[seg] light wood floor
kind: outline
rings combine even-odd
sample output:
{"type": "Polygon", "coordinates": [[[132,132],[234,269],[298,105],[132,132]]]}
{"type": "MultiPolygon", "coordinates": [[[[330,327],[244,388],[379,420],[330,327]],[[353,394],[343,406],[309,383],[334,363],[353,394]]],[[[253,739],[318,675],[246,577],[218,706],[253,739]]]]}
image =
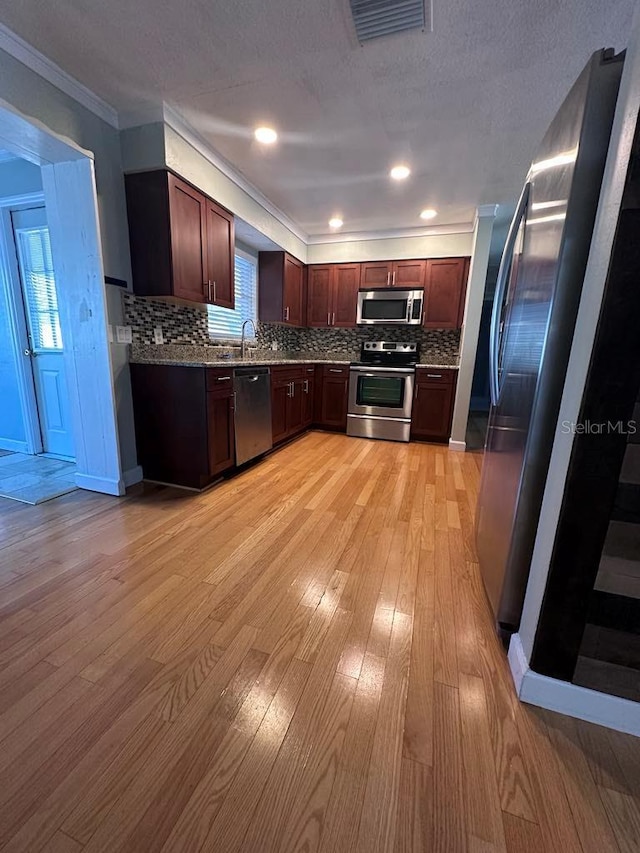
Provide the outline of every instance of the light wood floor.
{"type": "Polygon", "coordinates": [[[214,851],[218,853],[429,851],[554,851],[640,851],[640,741],[517,703],[503,652],[495,636],[475,563],[472,523],[481,457],[426,445],[397,445],[313,432],[235,479],[195,497],[153,486],[121,500],[77,492],[36,508],[2,500],[0,574],[0,850],[61,853],[214,851]]]}

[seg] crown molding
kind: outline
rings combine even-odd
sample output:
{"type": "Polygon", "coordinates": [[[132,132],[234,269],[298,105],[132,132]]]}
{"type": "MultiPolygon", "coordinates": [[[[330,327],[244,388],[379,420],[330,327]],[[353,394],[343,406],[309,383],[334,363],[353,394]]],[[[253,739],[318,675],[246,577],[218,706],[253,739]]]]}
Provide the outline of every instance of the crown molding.
{"type": "Polygon", "coordinates": [[[211,146],[176,109],[164,103],[163,108],[163,121],[184,139],[206,159],[269,213],[284,227],[298,239],[308,245],[310,236],[272,202],[240,172],[211,146]]]}
{"type": "Polygon", "coordinates": [[[425,237],[472,233],[474,229],[474,223],[456,223],[458,224],[410,228],[355,232],[350,232],[338,234],[330,233],[331,234],[312,235],[307,238],[308,245],[355,242],[359,241],[425,237]]]}
{"type": "Polygon", "coordinates": [[[118,114],[114,108],[4,25],[0,24],[0,48],[57,88],[79,103],[114,128],[118,129],[118,114]]]}

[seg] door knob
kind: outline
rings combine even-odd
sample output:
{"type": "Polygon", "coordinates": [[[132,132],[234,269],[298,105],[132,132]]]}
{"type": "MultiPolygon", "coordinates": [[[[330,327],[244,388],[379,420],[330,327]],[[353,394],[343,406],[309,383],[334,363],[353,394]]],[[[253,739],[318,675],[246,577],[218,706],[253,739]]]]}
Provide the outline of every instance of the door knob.
{"type": "Polygon", "coordinates": [[[31,349],[27,348],[25,348],[24,351],[24,355],[27,356],[33,356],[34,354],[34,353],[31,349]]]}

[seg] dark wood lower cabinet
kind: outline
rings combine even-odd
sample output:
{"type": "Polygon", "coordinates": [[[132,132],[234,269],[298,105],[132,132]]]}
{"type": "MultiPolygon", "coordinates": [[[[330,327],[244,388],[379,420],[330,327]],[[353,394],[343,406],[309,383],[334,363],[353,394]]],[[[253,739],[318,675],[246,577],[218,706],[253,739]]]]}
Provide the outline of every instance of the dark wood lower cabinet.
{"type": "Polygon", "coordinates": [[[318,426],[328,429],[346,431],[348,399],[349,366],[336,366],[324,365],[320,368],[321,376],[317,393],[316,419],[318,426]]]}
{"type": "Polygon", "coordinates": [[[315,381],[316,368],[311,366],[306,366],[302,385],[303,403],[303,428],[308,428],[313,424],[314,418],[316,379],[315,381]]]}
{"type": "Polygon", "coordinates": [[[197,489],[205,488],[214,478],[235,465],[235,452],[233,414],[233,391],[230,371],[193,367],[132,363],[131,374],[138,460],[143,469],[145,479],[197,489]]]}
{"type": "Polygon", "coordinates": [[[272,422],[272,438],[275,445],[299,433],[310,425],[305,420],[307,412],[307,395],[304,390],[308,366],[291,367],[286,366],[275,366],[271,368],[272,422]]]}
{"type": "Polygon", "coordinates": [[[217,392],[209,391],[207,395],[207,413],[209,464],[209,474],[214,477],[235,466],[235,434],[234,411],[234,396],[232,391],[221,391],[217,392]]]}
{"type": "Polygon", "coordinates": [[[411,437],[417,439],[435,441],[447,441],[450,436],[457,377],[457,370],[444,370],[421,368],[416,373],[416,382],[412,412],[411,437]]]}

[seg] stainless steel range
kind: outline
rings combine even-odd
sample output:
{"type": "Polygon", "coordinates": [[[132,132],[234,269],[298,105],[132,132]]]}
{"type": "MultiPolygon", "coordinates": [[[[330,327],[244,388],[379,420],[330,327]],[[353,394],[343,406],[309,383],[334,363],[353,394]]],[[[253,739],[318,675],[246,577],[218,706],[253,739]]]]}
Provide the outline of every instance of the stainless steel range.
{"type": "Polygon", "coordinates": [[[347,434],[360,437],[404,441],[409,441],[416,365],[418,361],[419,343],[374,341],[362,343],[360,362],[352,363],[350,368],[347,434]]]}

